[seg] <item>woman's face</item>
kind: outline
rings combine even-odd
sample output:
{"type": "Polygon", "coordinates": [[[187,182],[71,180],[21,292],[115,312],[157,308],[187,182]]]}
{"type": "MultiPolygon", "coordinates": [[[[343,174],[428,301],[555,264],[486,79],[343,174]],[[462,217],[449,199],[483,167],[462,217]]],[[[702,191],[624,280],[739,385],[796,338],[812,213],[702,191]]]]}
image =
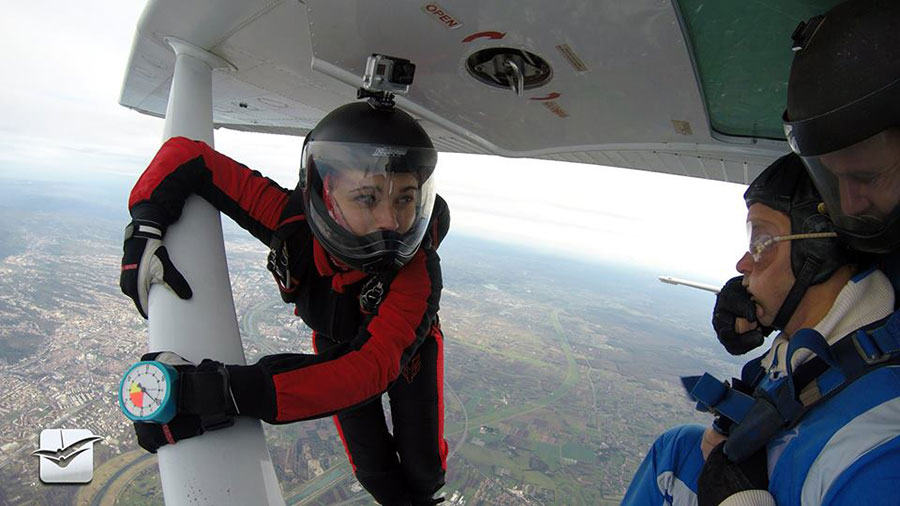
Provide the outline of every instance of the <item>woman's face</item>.
{"type": "MultiPolygon", "coordinates": [[[[744,254],[738,262],[735,268],[744,275],[743,284],[747,289],[756,307],[756,317],[763,326],[771,326],[778,312],[794,284],[795,280],[791,266],[790,250],[791,246],[789,242],[772,243],[764,261],[756,262],[749,252],[744,254]]],[[[764,234],[772,237],[785,236],[791,233],[790,217],[786,214],[760,203],[750,205],[747,220],[755,234],[764,234]]]]}
{"type": "Polygon", "coordinates": [[[355,235],[362,236],[381,231],[392,231],[402,234],[410,230],[415,220],[420,197],[418,181],[413,173],[393,173],[377,175],[366,175],[360,171],[336,172],[330,179],[328,191],[332,202],[332,215],[339,224],[355,235]]]}

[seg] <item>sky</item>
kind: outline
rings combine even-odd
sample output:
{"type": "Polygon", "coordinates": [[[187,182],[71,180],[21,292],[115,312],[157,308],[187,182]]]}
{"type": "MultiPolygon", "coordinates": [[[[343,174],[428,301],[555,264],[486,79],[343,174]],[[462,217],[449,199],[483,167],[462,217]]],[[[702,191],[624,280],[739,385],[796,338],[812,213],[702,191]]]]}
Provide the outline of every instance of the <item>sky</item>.
{"type": "MultiPolygon", "coordinates": [[[[439,157],[437,189],[450,205],[452,218],[451,234],[461,234],[523,245],[566,258],[636,266],[667,275],[718,284],[737,274],[733,267],[747,245],[743,186],[671,175],[562,162],[442,153],[439,157]]],[[[137,22],[145,2],[122,0],[68,2],[61,0],[22,1],[0,18],[0,40],[7,49],[0,57],[3,76],[0,82],[0,173],[9,175],[63,170],[86,180],[101,173],[136,179],[158,148],[162,136],[163,120],[144,116],[117,104],[137,22]]],[[[288,187],[295,187],[302,138],[219,130],[215,132],[216,148],[288,187]]]]}

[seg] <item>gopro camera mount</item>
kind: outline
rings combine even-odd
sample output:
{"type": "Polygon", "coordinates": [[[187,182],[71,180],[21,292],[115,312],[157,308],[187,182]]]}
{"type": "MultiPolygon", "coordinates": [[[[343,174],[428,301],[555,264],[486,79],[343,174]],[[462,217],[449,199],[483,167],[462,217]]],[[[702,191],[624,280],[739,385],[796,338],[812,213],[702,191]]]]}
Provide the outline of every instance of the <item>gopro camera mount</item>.
{"type": "Polygon", "coordinates": [[[394,106],[394,94],[406,94],[414,79],[415,65],[408,60],[380,54],[373,54],[368,57],[362,87],[358,89],[357,98],[366,98],[373,107],[390,108],[394,106]]]}

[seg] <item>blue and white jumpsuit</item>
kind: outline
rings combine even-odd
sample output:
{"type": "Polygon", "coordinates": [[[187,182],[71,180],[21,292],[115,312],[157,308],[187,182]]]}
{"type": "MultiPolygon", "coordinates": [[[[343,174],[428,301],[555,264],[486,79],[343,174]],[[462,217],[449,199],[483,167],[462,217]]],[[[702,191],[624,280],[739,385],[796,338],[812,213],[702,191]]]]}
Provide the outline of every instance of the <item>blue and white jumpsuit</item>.
{"type": "MultiPolygon", "coordinates": [[[[801,505],[874,505],[900,504],[900,367],[886,366],[870,372],[809,411],[798,424],[776,436],[767,446],[770,501],[758,504],[801,505]]],[[[699,425],[686,425],[669,430],[656,440],[635,475],[623,501],[624,505],[697,505],[697,481],[704,463],[700,448],[704,427],[699,425]]],[[[841,291],[831,309],[815,328],[832,344],[852,331],[890,315],[894,308],[894,291],[887,277],[878,269],[857,275],[841,291]]],[[[768,372],[762,381],[770,381],[785,373],[787,337],[779,334],[760,365],[768,372]]],[[[812,354],[800,349],[791,359],[795,366],[808,360],[812,354]]]]}

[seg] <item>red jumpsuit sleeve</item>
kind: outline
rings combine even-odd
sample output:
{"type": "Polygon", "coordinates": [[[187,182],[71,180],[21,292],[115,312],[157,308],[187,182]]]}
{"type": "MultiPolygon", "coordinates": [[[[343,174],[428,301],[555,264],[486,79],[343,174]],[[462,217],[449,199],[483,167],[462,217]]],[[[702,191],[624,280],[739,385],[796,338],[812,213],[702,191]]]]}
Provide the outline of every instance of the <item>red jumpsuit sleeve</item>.
{"type": "Polygon", "coordinates": [[[199,195],[256,237],[268,245],[291,193],[271,180],[218,152],[202,142],[176,136],[165,142],[131,191],[128,207],[134,219],[148,219],[166,227],[179,218],[186,200],[191,193],[199,195]]]}
{"type": "Polygon", "coordinates": [[[422,248],[408,264],[401,269],[391,283],[384,299],[375,312],[366,319],[357,337],[336,353],[325,355],[288,354],[267,356],[251,366],[228,366],[233,394],[240,414],[259,418],[270,423],[283,423],[326,416],[363,403],[385,391],[401,374],[402,369],[437,323],[437,315],[442,284],[438,254],[433,248],[422,248]]]}

